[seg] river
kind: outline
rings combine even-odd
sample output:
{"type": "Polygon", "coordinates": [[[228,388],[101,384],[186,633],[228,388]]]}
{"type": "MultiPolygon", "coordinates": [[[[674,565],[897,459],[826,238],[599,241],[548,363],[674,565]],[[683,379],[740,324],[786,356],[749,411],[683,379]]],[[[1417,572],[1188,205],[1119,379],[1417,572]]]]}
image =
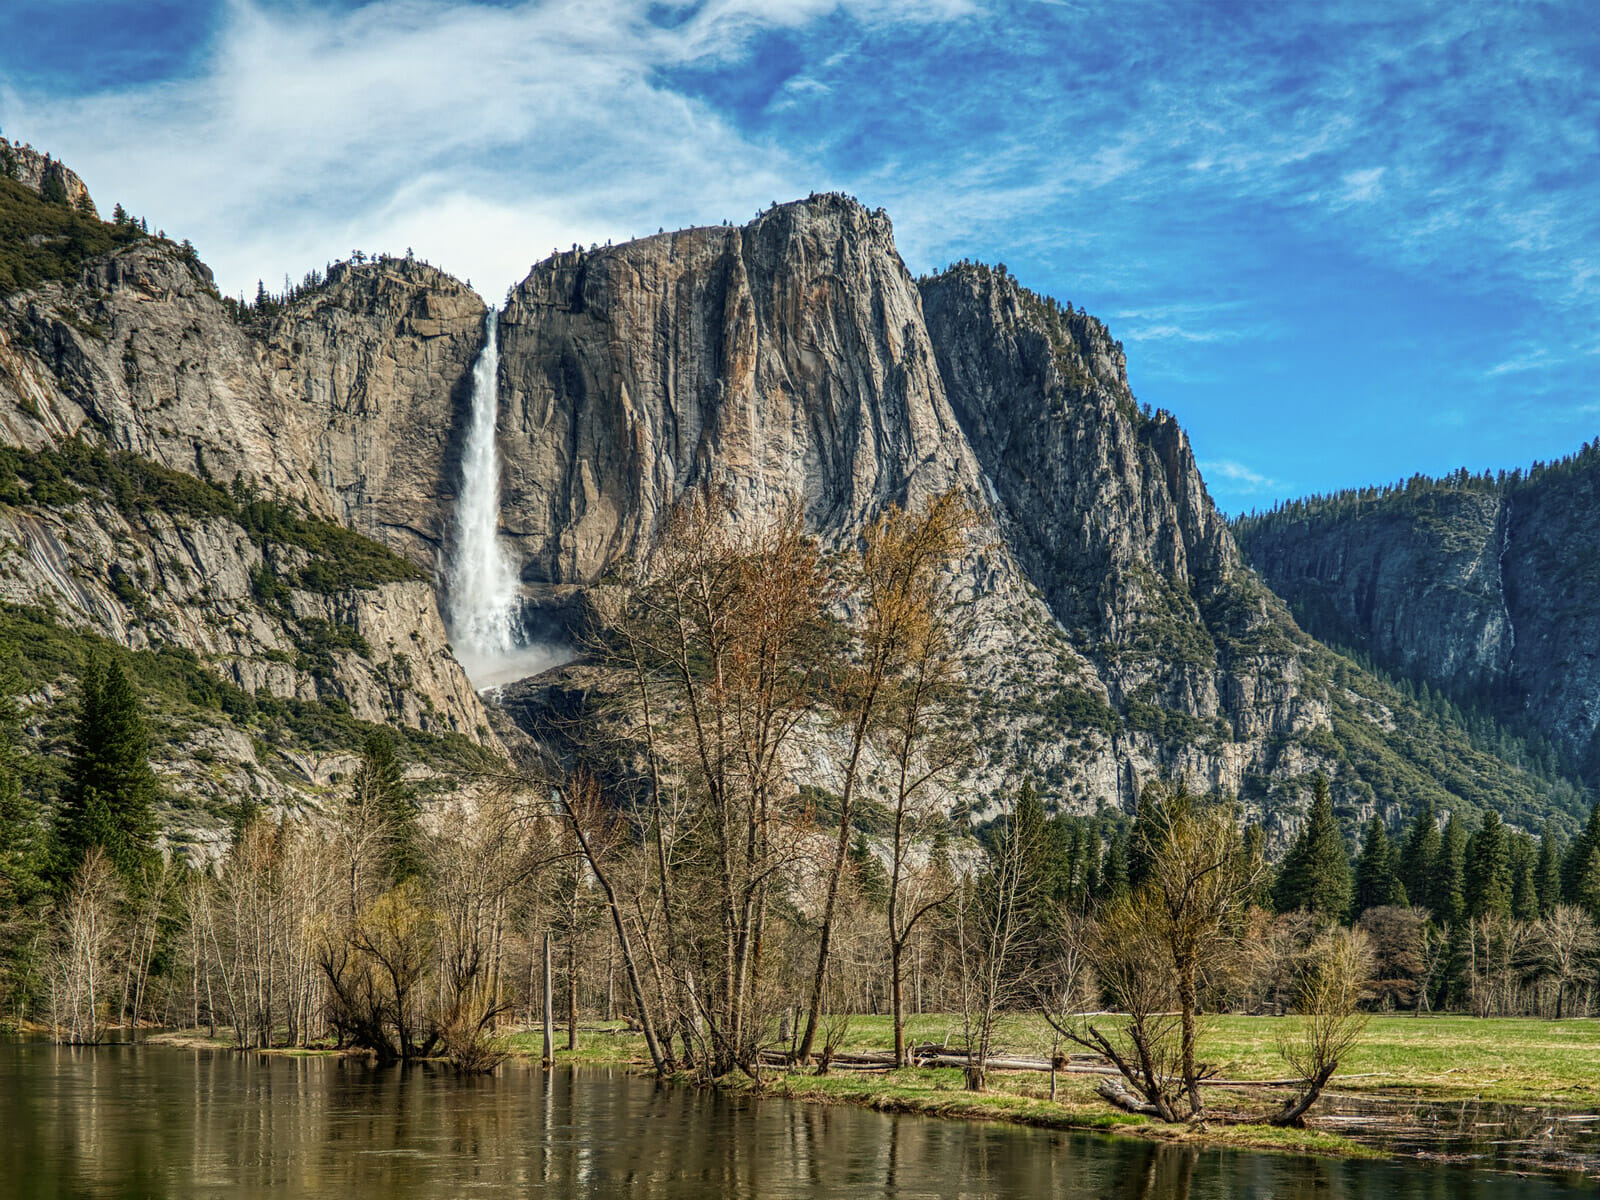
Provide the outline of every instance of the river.
{"type": "Polygon", "coordinates": [[[143,1044],[73,1049],[22,1040],[0,1044],[0,1197],[360,1198],[578,1196],[776,1200],[783,1198],[1127,1198],[1131,1200],[1274,1200],[1372,1197],[1391,1200],[1537,1200],[1594,1195],[1593,1185],[1564,1186],[1561,1182],[1417,1163],[1336,1161],[1163,1146],[1136,1140],[882,1114],[847,1106],[820,1106],[665,1085],[615,1069],[557,1069],[510,1062],[493,1077],[461,1078],[442,1066],[376,1069],[356,1059],[250,1055],[143,1044]]]}

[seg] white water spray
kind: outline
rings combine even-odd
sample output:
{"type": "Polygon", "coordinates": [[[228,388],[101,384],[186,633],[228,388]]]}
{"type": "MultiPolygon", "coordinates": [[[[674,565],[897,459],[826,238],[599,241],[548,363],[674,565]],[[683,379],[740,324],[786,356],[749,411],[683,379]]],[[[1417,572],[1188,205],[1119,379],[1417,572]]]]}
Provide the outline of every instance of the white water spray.
{"type": "Polygon", "coordinates": [[[518,579],[515,570],[499,541],[500,486],[497,441],[498,313],[492,308],[485,319],[486,343],[473,368],[470,420],[462,460],[462,479],[456,519],[455,548],[449,582],[452,641],[461,662],[475,683],[485,687],[485,677],[517,650],[518,579]]]}

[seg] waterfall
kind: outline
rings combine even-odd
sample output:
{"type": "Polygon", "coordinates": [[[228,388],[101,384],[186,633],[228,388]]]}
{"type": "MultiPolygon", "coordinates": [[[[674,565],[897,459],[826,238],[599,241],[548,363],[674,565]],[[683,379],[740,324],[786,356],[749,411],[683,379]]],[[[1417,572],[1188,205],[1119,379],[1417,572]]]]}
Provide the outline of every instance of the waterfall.
{"type": "Polygon", "coordinates": [[[485,319],[486,343],[473,368],[470,421],[463,453],[454,542],[455,548],[448,578],[452,644],[470,677],[479,684],[518,649],[518,577],[499,539],[500,469],[497,442],[498,312],[491,308],[485,319]]]}

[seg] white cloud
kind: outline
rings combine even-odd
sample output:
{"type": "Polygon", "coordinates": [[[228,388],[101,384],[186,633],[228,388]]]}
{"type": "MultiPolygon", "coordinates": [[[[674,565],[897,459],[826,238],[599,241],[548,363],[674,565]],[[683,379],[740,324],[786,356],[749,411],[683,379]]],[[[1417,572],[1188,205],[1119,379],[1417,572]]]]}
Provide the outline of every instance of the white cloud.
{"type": "Polygon", "coordinates": [[[1197,464],[1203,476],[1211,480],[1225,480],[1227,484],[1226,491],[1236,494],[1249,494],[1282,490],[1284,485],[1274,479],[1254,470],[1242,463],[1226,459],[1201,460],[1197,464]]]}
{"type": "MultiPolygon", "coordinates": [[[[749,141],[708,106],[656,83],[659,69],[736,55],[759,29],[799,25],[839,6],[828,0],[707,4],[672,29],[650,23],[644,0],[561,0],[512,8],[484,8],[448,0],[383,0],[337,15],[296,6],[288,13],[233,0],[202,70],[195,78],[73,98],[0,91],[4,124],[73,164],[105,208],[115,201],[197,245],[226,291],[252,291],[257,277],[273,282],[359,249],[400,251],[407,245],[495,297],[553,247],[652,232],[658,226],[745,219],[761,205],[817,188],[816,171],[778,147],[749,141]]],[[[914,16],[892,4],[863,0],[846,6],[866,23],[914,16]]],[[[969,6],[952,1],[915,12],[918,21],[959,18],[969,6]]]]}

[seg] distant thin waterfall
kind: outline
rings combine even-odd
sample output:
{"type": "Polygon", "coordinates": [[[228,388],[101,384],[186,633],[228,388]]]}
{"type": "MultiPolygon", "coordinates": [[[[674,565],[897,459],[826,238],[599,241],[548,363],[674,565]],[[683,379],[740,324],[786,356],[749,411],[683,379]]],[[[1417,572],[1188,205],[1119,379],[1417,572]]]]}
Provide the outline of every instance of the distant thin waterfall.
{"type": "Polygon", "coordinates": [[[475,681],[517,648],[518,583],[516,570],[499,542],[500,487],[497,442],[498,311],[491,309],[485,320],[486,344],[473,368],[471,415],[462,461],[462,478],[456,517],[455,548],[449,579],[451,636],[459,657],[475,681]]]}

